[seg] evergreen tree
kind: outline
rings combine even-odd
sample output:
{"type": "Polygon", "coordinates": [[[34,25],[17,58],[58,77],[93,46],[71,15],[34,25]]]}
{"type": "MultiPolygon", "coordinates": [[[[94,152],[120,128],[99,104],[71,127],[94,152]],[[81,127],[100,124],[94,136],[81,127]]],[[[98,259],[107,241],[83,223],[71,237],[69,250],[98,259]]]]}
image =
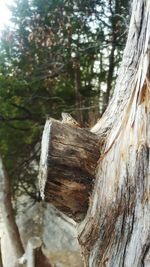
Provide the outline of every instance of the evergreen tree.
{"type": "Polygon", "coordinates": [[[122,51],[124,47],[127,30],[128,1],[120,0],[105,1],[89,0],[84,1],[74,0],[60,0],[56,1],[38,0],[16,0],[15,4],[11,7],[12,13],[12,26],[4,30],[1,43],[0,62],[0,120],[1,124],[0,135],[0,148],[5,159],[7,167],[11,176],[14,190],[20,193],[22,189],[33,197],[36,188],[37,166],[39,158],[40,143],[41,135],[46,116],[60,118],[61,111],[67,111],[72,113],[81,123],[86,122],[91,125],[91,116],[93,124],[97,118],[107,105],[111,95],[116,77],[116,72],[122,55],[122,51]]]}

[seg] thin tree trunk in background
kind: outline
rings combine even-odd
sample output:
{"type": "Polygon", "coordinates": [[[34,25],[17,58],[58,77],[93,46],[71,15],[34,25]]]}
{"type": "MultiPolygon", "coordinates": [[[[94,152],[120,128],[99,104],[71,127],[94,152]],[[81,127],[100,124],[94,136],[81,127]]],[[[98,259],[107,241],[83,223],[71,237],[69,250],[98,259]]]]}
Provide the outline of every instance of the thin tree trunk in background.
{"type": "Polygon", "coordinates": [[[103,95],[103,112],[102,110],[103,114],[108,105],[110,97],[110,95],[112,91],[112,85],[114,72],[115,62],[115,53],[117,42],[117,24],[118,20],[116,16],[117,13],[118,15],[118,5],[117,0],[115,2],[115,12],[113,12],[112,7],[112,3],[110,0],[109,4],[111,15],[112,30],[112,34],[111,39],[112,37],[111,49],[109,57],[109,66],[107,80],[107,89],[105,93],[103,95]]]}
{"type": "Polygon", "coordinates": [[[76,118],[81,125],[83,124],[83,119],[81,107],[82,107],[82,101],[80,92],[81,88],[81,79],[80,62],[80,58],[79,53],[77,50],[76,55],[74,61],[74,67],[75,83],[75,98],[76,102],[75,102],[77,118],[76,118]]]}
{"type": "Polygon", "coordinates": [[[110,51],[109,60],[109,67],[107,79],[107,88],[106,92],[103,93],[103,110],[102,112],[103,114],[106,109],[108,105],[109,100],[111,91],[112,89],[112,84],[114,69],[114,54],[116,47],[116,40],[114,40],[112,44],[111,53],[110,51]]]}
{"type": "Polygon", "coordinates": [[[0,267],[3,267],[2,257],[1,246],[1,238],[0,240],[0,267]]]}
{"type": "MultiPolygon", "coordinates": [[[[80,92],[81,86],[81,80],[80,65],[77,65],[75,71],[75,91],[76,105],[77,113],[76,111],[77,117],[78,122],[82,125],[83,121],[82,117],[82,113],[81,106],[82,106],[81,101],[81,96],[80,92]]],[[[79,63],[80,62],[76,63],[79,64],[79,63]]]]}
{"type": "Polygon", "coordinates": [[[2,214],[2,219],[3,217],[4,222],[10,241],[15,254],[17,258],[19,258],[24,254],[24,250],[20,236],[17,224],[16,223],[13,209],[11,199],[11,190],[9,178],[2,161],[1,155],[0,157],[0,206],[2,214]]]}
{"type": "MultiPolygon", "coordinates": [[[[18,227],[16,223],[13,209],[11,199],[11,190],[10,181],[2,160],[1,155],[0,158],[0,204],[1,212],[8,235],[10,241],[16,257],[18,261],[15,266],[20,267],[18,266],[26,267],[24,266],[35,267],[51,267],[51,265],[46,257],[43,253],[41,249],[42,242],[39,238],[35,237],[30,239],[28,242],[27,250],[25,253],[23,246],[20,235],[18,227]],[[22,258],[23,260],[21,264],[21,262],[22,258]],[[37,262],[38,259],[40,263],[37,262]],[[42,260],[42,264],[41,266],[41,262],[42,260]]],[[[0,256],[0,258],[0,265],[2,261],[0,256]]],[[[11,264],[10,267],[12,267],[11,264]]]]}

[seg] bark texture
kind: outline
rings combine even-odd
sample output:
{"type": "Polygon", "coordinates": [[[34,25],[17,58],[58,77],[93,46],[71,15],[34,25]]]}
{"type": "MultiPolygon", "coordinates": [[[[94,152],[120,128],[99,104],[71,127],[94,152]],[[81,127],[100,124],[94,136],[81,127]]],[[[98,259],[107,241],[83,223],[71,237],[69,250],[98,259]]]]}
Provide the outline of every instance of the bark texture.
{"type": "MultiPolygon", "coordinates": [[[[96,170],[96,177],[86,216],[82,222],[78,225],[79,241],[81,245],[86,267],[135,267],[150,266],[150,0],[134,0],[128,38],[113,97],[106,111],[101,119],[91,130],[99,139],[98,145],[101,153],[96,170]]],[[[56,190],[54,204],[58,201],[62,203],[65,198],[60,191],[65,186],[65,195],[69,195],[68,201],[70,206],[71,201],[77,200],[78,196],[70,195],[73,186],[78,184],[80,190],[75,190],[75,194],[79,195],[79,201],[82,201],[84,191],[80,185],[81,178],[77,179],[86,168],[86,164],[79,170],[77,164],[88,163],[87,158],[86,159],[78,153],[85,143],[86,145],[85,151],[91,146],[85,142],[85,136],[83,131],[83,137],[78,144],[76,153],[73,152],[74,172],[79,171],[77,175],[73,176],[73,171],[69,174],[69,157],[64,158],[60,161],[60,155],[64,155],[60,153],[50,156],[49,150],[49,142],[50,138],[43,138],[43,142],[48,143],[45,155],[49,156],[41,156],[46,159],[42,164],[45,165],[42,176],[48,178],[48,184],[44,183],[44,195],[51,181],[50,173],[48,176],[51,159],[53,159],[52,164],[55,171],[58,160],[66,168],[61,168],[62,174],[61,176],[57,170],[53,176],[53,185],[56,190]],[[62,177],[66,173],[66,178],[62,177]]],[[[76,146],[75,138],[71,139],[76,134],[72,132],[69,138],[64,138],[62,143],[64,147],[76,146]],[[63,143],[66,139],[71,140],[71,143],[63,143]]],[[[87,202],[85,201],[81,205],[77,205],[77,211],[83,210],[87,202]]],[[[97,156],[97,147],[94,154],[91,150],[96,160],[97,156]]],[[[72,155],[66,151],[66,155],[72,155]]],[[[51,195],[54,196],[54,189],[51,195]]],[[[68,213],[72,217],[72,212],[68,213]]],[[[86,178],[83,183],[86,184],[86,178]]],[[[51,193],[50,189],[47,190],[51,193]]]]}
{"type": "Polygon", "coordinates": [[[69,124],[51,119],[46,122],[43,134],[41,151],[40,172],[39,177],[42,196],[46,201],[53,204],[61,211],[65,213],[76,221],[81,221],[84,217],[87,211],[89,197],[95,176],[95,170],[100,153],[99,143],[96,135],[85,129],[80,128],[69,124]]]}
{"type": "Polygon", "coordinates": [[[114,95],[108,108],[100,121],[93,127],[92,131],[98,135],[100,139],[104,139],[104,152],[99,161],[97,175],[89,208],[85,220],[78,226],[79,236],[79,241],[82,247],[85,263],[87,267],[99,267],[103,266],[112,267],[132,267],[150,266],[150,181],[150,81],[150,0],[135,0],[133,3],[133,9],[127,43],[124,54],[122,65],[120,69],[114,95]]]}

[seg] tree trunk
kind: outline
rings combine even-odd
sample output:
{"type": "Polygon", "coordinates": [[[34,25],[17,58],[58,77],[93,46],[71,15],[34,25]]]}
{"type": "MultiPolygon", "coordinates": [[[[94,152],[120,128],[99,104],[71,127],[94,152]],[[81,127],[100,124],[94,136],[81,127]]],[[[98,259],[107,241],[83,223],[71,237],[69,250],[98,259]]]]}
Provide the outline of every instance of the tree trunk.
{"type": "Polygon", "coordinates": [[[112,82],[114,70],[114,57],[116,45],[116,41],[115,39],[112,43],[111,51],[109,57],[109,67],[108,71],[107,84],[107,88],[106,92],[103,93],[103,108],[102,112],[103,114],[106,109],[108,105],[109,100],[111,91],[112,89],[112,82]]]}
{"type": "Polygon", "coordinates": [[[93,127],[92,131],[98,135],[100,139],[105,138],[104,154],[100,158],[97,172],[97,176],[93,191],[92,198],[85,220],[79,226],[79,241],[82,247],[84,257],[86,266],[91,267],[105,266],[118,267],[124,266],[128,267],[132,267],[150,266],[149,250],[150,246],[150,167],[149,163],[150,135],[150,110],[149,105],[150,75],[150,67],[149,63],[150,59],[149,49],[150,31],[150,0],[135,0],[133,4],[133,10],[128,38],[124,54],[123,61],[119,74],[113,98],[108,108],[100,121],[93,127]]]}
{"type": "Polygon", "coordinates": [[[1,250],[1,238],[0,240],[0,267],[3,267],[2,255],[1,250]]]}
{"type": "Polygon", "coordinates": [[[149,105],[150,97],[150,0],[134,0],[133,5],[133,9],[127,43],[124,53],[123,60],[119,73],[113,97],[105,113],[98,123],[92,128],[92,132],[99,137],[101,154],[96,171],[96,178],[94,181],[94,186],[87,213],[83,221],[78,225],[79,241],[81,245],[86,267],[132,267],[150,266],[150,161],[150,109],[149,105]]]}
{"type": "Polygon", "coordinates": [[[112,90],[112,85],[114,72],[115,64],[115,55],[117,40],[117,26],[118,18],[117,20],[115,16],[118,12],[117,11],[117,4],[118,6],[117,0],[115,2],[115,10],[113,14],[112,7],[112,3],[113,2],[109,1],[110,10],[112,19],[111,20],[112,33],[111,40],[112,38],[111,44],[111,48],[109,56],[109,64],[107,80],[107,88],[106,92],[103,93],[103,108],[102,112],[103,114],[108,105],[110,97],[110,94],[112,90]]]}
{"type": "Polygon", "coordinates": [[[74,68],[75,82],[75,105],[76,109],[77,119],[82,126],[83,122],[83,117],[81,107],[82,109],[82,98],[80,93],[81,87],[81,78],[80,63],[80,59],[78,53],[77,51],[77,53],[74,64],[74,68]]]}
{"type": "MultiPolygon", "coordinates": [[[[19,231],[18,227],[16,223],[13,209],[11,201],[11,192],[10,181],[7,173],[3,164],[1,156],[0,157],[0,205],[3,221],[4,219],[5,226],[8,233],[8,236],[17,259],[15,266],[18,267],[20,266],[25,267],[51,267],[51,265],[46,257],[43,253],[41,249],[42,241],[38,238],[31,238],[28,242],[28,244],[26,252],[24,250],[19,231]]],[[[0,267],[3,267],[2,263],[1,246],[1,242],[0,244],[0,267]]]]}
{"type": "Polygon", "coordinates": [[[18,228],[16,223],[13,209],[11,201],[11,191],[9,178],[7,173],[4,167],[1,156],[0,157],[0,206],[2,214],[3,219],[5,224],[12,247],[17,258],[19,258],[23,255],[24,251],[18,228]]]}

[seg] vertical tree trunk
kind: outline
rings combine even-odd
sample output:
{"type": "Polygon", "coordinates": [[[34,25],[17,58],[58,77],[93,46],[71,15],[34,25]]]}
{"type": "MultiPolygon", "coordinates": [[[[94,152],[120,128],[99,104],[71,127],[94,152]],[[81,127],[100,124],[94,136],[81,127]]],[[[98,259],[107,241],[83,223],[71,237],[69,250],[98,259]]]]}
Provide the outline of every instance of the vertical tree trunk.
{"type": "MultiPolygon", "coordinates": [[[[126,46],[113,97],[106,111],[98,123],[91,130],[99,139],[100,158],[96,170],[96,177],[92,193],[89,198],[89,207],[86,215],[84,219],[78,226],[79,241],[81,245],[86,267],[135,267],[150,266],[150,0],[134,0],[129,32],[126,46]]],[[[44,155],[45,162],[42,167],[51,168],[50,154],[52,150],[50,148],[44,155]]],[[[66,143],[66,154],[64,158],[62,154],[55,156],[53,164],[56,163],[57,157],[61,158],[63,162],[67,155],[71,155],[68,149],[68,143],[66,143]]],[[[74,185],[74,181],[70,181],[69,187],[65,186],[65,194],[68,195],[70,188],[72,189],[74,185]]],[[[74,169],[69,167],[66,162],[65,169],[71,171],[67,178],[73,177],[74,169]]],[[[57,192],[59,193],[62,187],[61,183],[57,182],[57,192]]],[[[46,172],[42,172],[42,178],[47,179],[46,172]]],[[[75,139],[71,138],[71,145],[74,147],[75,139]]],[[[51,147],[50,139],[48,138],[47,147],[51,147]]],[[[76,199],[79,208],[81,201],[77,199],[76,199]]],[[[79,147],[83,146],[84,141],[82,141],[79,147]]],[[[88,160],[83,163],[88,166],[88,160]]],[[[76,153],[77,161],[80,159],[76,153]]],[[[78,178],[80,172],[78,167],[79,173],[75,180],[78,178]]],[[[51,179],[47,182],[52,183],[51,179]]],[[[46,140],[42,141],[46,144],[46,140]]]]}
{"type": "Polygon", "coordinates": [[[0,206],[2,214],[3,219],[5,224],[12,247],[17,258],[20,258],[24,253],[24,249],[22,243],[17,225],[15,221],[15,218],[11,201],[11,191],[9,178],[7,173],[4,167],[1,156],[0,157],[0,206]]]}
{"type": "Polygon", "coordinates": [[[82,126],[83,123],[82,109],[81,111],[82,102],[81,104],[82,101],[80,92],[81,88],[81,77],[80,64],[80,60],[79,53],[77,50],[74,64],[74,68],[75,82],[75,91],[76,105],[77,113],[76,111],[77,117],[77,119],[82,126]]]}
{"type": "Polygon", "coordinates": [[[109,62],[108,73],[106,82],[107,84],[107,88],[106,92],[103,93],[103,109],[102,114],[105,111],[108,105],[110,99],[110,95],[112,94],[113,85],[113,81],[115,64],[116,56],[115,57],[115,52],[117,52],[117,46],[118,40],[117,40],[119,35],[118,32],[118,27],[120,18],[118,16],[120,9],[119,11],[118,4],[118,0],[113,1],[115,2],[109,1],[109,9],[111,14],[110,18],[112,31],[111,36],[111,46],[109,58],[109,62]],[[114,4],[114,9],[113,7],[114,4]]]}
{"type": "Polygon", "coordinates": [[[0,267],[3,267],[2,257],[1,248],[1,238],[0,240],[0,267]]]}
{"type": "Polygon", "coordinates": [[[79,241],[82,248],[86,266],[91,267],[105,266],[114,267],[119,267],[123,266],[132,267],[150,266],[150,161],[150,96],[150,13],[150,0],[134,0],[129,33],[122,64],[119,73],[114,95],[108,108],[99,122],[93,127],[92,131],[104,140],[103,153],[99,161],[97,172],[97,176],[87,214],[84,220],[78,227],[79,235],[79,241]]]}
{"type": "Polygon", "coordinates": [[[116,45],[116,43],[115,36],[111,37],[114,39],[112,43],[111,51],[109,57],[109,67],[108,71],[107,84],[107,88],[106,92],[103,93],[103,107],[102,114],[106,109],[106,108],[108,105],[109,100],[110,96],[110,93],[112,89],[112,82],[114,70],[114,56],[116,45]]]}
{"type": "MultiPolygon", "coordinates": [[[[51,267],[51,265],[46,257],[43,253],[41,249],[42,241],[38,238],[31,238],[28,243],[27,249],[26,253],[24,250],[19,231],[18,227],[16,223],[13,209],[11,201],[11,190],[9,178],[2,161],[1,155],[0,157],[0,206],[2,215],[6,229],[8,233],[8,236],[15,254],[18,261],[15,266],[20,267],[18,266],[26,267],[24,266],[31,267],[51,267]]],[[[3,267],[2,263],[1,246],[0,247],[0,267],[3,267]]],[[[10,267],[12,267],[11,264],[10,262],[10,267]]]]}

